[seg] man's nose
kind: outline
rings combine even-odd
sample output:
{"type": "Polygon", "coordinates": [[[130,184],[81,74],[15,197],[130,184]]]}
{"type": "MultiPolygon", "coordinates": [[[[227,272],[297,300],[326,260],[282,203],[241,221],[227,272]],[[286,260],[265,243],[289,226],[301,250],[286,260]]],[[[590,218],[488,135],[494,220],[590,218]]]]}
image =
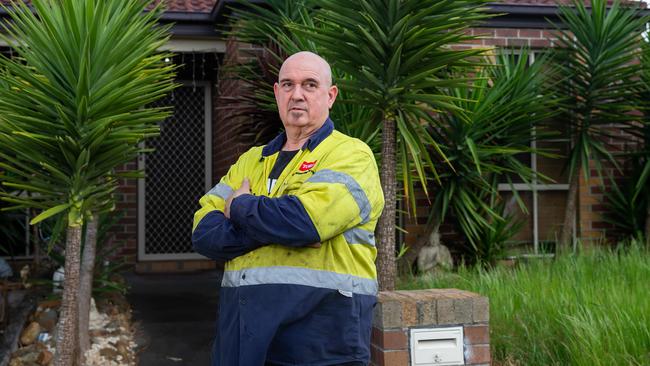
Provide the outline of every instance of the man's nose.
{"type": "Polygon", "coordinates": [[[301,100],[304,98],[304,94],[303,93],[302,88],[300,85],[296,85],[293,89],[291,94],[291,98],[294,100],[301,100]]]}

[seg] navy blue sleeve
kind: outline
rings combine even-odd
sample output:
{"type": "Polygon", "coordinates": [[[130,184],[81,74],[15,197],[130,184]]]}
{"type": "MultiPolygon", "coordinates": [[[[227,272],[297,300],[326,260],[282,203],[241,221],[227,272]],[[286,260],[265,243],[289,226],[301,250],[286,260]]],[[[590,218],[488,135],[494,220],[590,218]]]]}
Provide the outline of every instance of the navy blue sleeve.
{"type": "Polygon", "coordinates": [[[242,255],[264,245],[263,243],[252,239],[236,228],[231,221],[220,211],[211,211],[202,219],[194,230],[192,236],[192,241],[193,247],[196,252],[214,260],[223,261],[227,261],[242,255]]]}
{"type": "Polygon", "coordinates": [[[273,198],[245,194],[233,199],[230,208],[230,218],[237,227],[241,228],[246,235],[253,239],[267,244],[271,243],[297,247],[313,244],[322,241],[311,219],[299,199],[295,196],[289,195],[273,198]]]}

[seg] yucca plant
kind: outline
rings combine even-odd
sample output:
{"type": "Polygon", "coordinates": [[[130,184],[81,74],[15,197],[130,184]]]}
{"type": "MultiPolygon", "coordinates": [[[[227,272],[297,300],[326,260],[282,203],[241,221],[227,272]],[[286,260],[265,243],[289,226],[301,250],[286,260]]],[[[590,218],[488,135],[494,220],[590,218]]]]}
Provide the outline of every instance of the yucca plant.
{"type": "Polygon", "coordinates": [[[603,220],[613,225],[618,233],[622,234],[623,239],[639,238],[643,236],[644,226],[646,218],[647,201],[649,197],[647,193],[648,187],[644,184],[647,179],[644,167],[644,161],[638,157],[632,157],[627,159],[628,166],[624,168],[625,176],[616,180],[610,176],[609,179],[611,189],[605,195],[605,204],[608,209],[603,220]]]}
{"type": "Polygon", "coordinates": [[[602,177],[602,163],[606,161],[617,167],[617,163],[612,153],[615,149],[607,143],[610,139],[621,140],[622,136],[611,133],[611,128],[624,128],[633,124],[635,117],[631,112],[636,109],[633,92],[639,85],[639,67],[635,62],[639,56],[639,45],[641,34],[649,18],[641,13],[640,8],[628,4],[621,6],[619,1],[615,1],[609,6],[607,0],[593,0],[589,10],[583,1],[573,0],[571,6],[560,6],[560,20],[567,27],[558,31],[558,47],[554,48],[559,69],[557,95],[563,99],[560,118],[563,125],[567,126],[571,146],[568,156],[569,189],[563,227],[559,238],[560,250],[567,250],[571,247],[573,222],[575,217],[580,173],[588,180],[590,173],[590,163],[594,163],[596,169],[602,177]]]}
{"type": "MultiPolygon", "coordinates": [[[[549,136],[549,132],[545,131],[544,124],[554,113],[557,101],[548,94],[548,78],[551,71],[545,58],[541,57],[529,65],[529,51],[522,48],[517,56],[514,52],[497,54],[493,66],[484,67],[476,73],[477,80],[470,87],[452,88],[448,93],[454,97],[454,107],[447,113],[441,113],[436,116],[437,126],[430,132],[440,148],[445,159],[439,158],[435,160],[440,182],[433,194],[433,203],[428,231],[436,231],[450,213],[457,222],[471,249],[472,255],[480,261],[487,261],[480,253],[493,253],[485,248],[484,240],[493,227],[501,227],[507,218],[494,207],[499,203],[498,183],[509,184],[524,213],[525,209],[513,186],[513,178],[531,184],[535,171],[518,159],[519,155],[532,152],[531,142],[534,138],[541,139],[549,136]]],[[[425,236],[413,245],[404,257],[405,267],[409,268],[429,235],[425,236]]],[[[538,174],[537,179],[543,180],[547,178],[538,174]]],[[[550,155],[543,151],[535,151],[539,154],[550,155]]]]}
{"type": "MultiPolygon", "coordinates": [[[[157,123],[168,115],[168,110],[146,106],[173,90],[173,68],[162,61],[168,56],[157,51],[168,39],[168,27],[156,23],[163,9],[158,5],[147,11],[153,1],[91,0],[32,0],[33,9],[18,1],[8,11],[12,21],[4,27],[9,40],[18,40],[13,45],[17,59],[0,58],[0,168],[7,172],[0,177],[5,186],[33,193],[29,196],[2,195],[2,199],[13,204],[12,209],[37,208],[43,212],[31,221],[37,223],[49,217],[58,216],[59,226],[66,226],[65,279],[56,343],[55,366],[68,366],[78,364],[77,354],[83,357],[84,350],[77,352],[78,305],[88,308],[91,291],[80,295],[80,244],[84,223],[88,229],[84,260],[94,264],[94,244],[92,238],[96,233],[97,215],[114,208],[113,193],[122,177],[141,177],[140,173],[116,173],[115,168],[134,160],[143,150],[138,146],[144,139],[159,134],[157,123]]],[[[81,323],[79,332],[87,337],[87,324],[81,323]]]]}
{"type": "Polygon", "coordinates": [[[384,290],[393,290],[396,273],[395,258],[395,229],[397,181],[397,162],[402,161],[402,169],[399,173],[403,181],[406,196],[412,198],[412,171],[416,172],[422,186],[426,187],[426,177],[436,175],[435,166],[427,150],[436,144],[426,127],[429,113],[455,107],[451,102],[455,97],[444,94],[441,90],[465,82],[462,78],[445,78],[447,68],[467,66],[469,58],[480,54],[481,50],[457,50],[448,46],[473,38],[462,32],[487,16],[480,9],[485,1],[393,0],[381,1],[361,0],[352,2],[344,0],[319,0],[315,20],[318,27],[295,26],[294,31],[307,36],[322,47],[319,52],[331,61],[333,67],[348,77],[337,81],[341,89],[349,93],[350,102],[362,104],[372,109],[376,118],[367,122],[381,129],[380,172],[386,203],[377,231],[379,239],[377,260],[380,288],[384,290]]]}
{"type": "Polygon", "coordinates": [[[642,174],[640,175],[636,188],[643,191],[647,202],[644,230],[645,234],[646,244],[650,249],[650,39],[645,39],[641,46],[642,51],[640,60],[641,72],[641,83],[638,95],[638,102],[642,115],[640,122],[637,126],[640,131],[639,154],[641,160],[646,162],[641,170],[642,174]]]}

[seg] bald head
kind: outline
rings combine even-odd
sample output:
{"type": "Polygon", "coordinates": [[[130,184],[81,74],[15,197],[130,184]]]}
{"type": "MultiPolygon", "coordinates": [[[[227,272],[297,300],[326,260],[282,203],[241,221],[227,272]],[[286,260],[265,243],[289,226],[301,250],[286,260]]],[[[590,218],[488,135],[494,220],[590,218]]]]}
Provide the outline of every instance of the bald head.
{"type": "Polygon", "coordinates": [[[313,132],[325,122],[338,93],[337,87],[332,84],[332,78],[330,66],[323,58],[311,52],[304,51],[296,53],[285,60],[279,72],[278,81],[274,86],[274,90],[279,113],[288,134],[293,130],[299,135],[309,131],[313,132]]]}
{"type": "Polygon", "coordinates": [[[332,86],[332,75],[330,66],[324,58],[310,51],[300,51],[288,57],[282,64],[279,74],[279,80],[280,80],[284,70],[288,67],[292,67],[294,65],[306,64],[311,65],[315,68],[319,69],[323,81],[327,87],[332,86]]]}

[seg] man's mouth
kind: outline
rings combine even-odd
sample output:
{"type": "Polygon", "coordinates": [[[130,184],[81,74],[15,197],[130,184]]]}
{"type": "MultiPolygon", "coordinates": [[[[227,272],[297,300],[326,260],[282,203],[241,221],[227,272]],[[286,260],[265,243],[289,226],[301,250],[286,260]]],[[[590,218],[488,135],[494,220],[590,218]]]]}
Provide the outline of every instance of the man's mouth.
{"type": "Polygon", "coordinates": [[[304,108],[297,107],[293,107],[289,109],[291,110],[289,111],[306,111],[306,109],[304,108]]]}

